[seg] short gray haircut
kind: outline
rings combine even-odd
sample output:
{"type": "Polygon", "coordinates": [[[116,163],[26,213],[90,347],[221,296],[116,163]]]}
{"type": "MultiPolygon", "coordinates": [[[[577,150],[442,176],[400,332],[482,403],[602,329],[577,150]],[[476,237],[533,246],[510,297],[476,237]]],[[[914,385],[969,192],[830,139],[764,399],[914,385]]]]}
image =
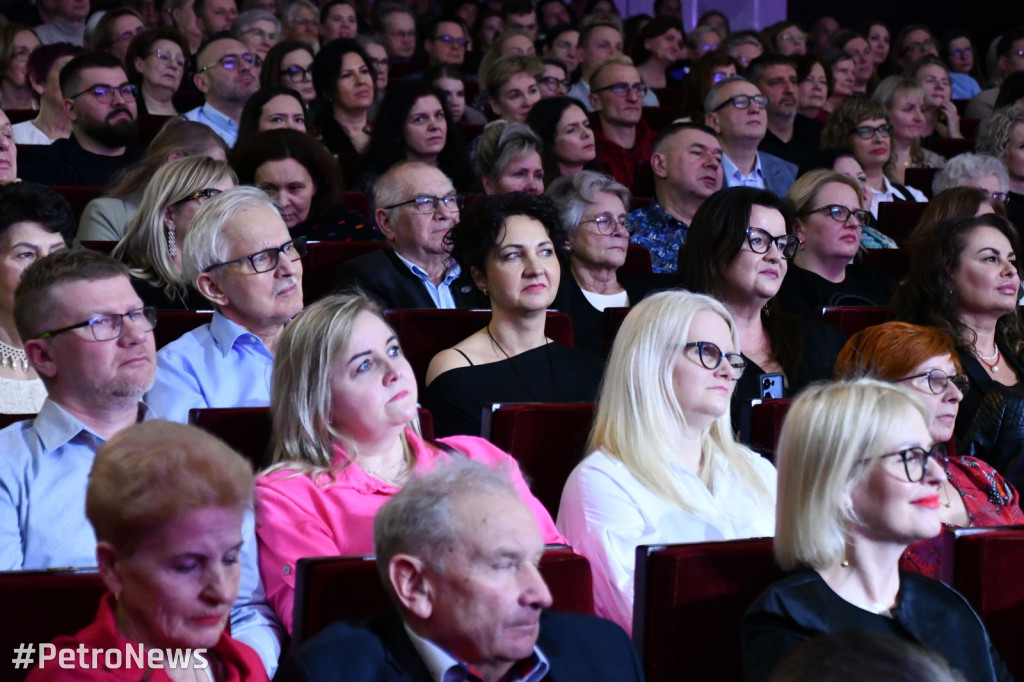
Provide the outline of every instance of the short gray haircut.
{"type": "Polygon", "coordinates": [[[249,186],[239,186],[227,190],[203,203],[193,218],[183,243],[182,252],[182,269],[185,280],[194,285],[199,274],[214,264],[227,261],[230,245],[224,234],[224,228],[239,212],[261,208],[267,208],[278,214],[278,209],[267,194],[263,190],[249,186]]]}
{"type": "Polygon", "coordinates": [[[240,40],[245,32],[256,23],[260,21],[269,21],[275,25],[275,29],[280,35],[282,28],[281,21],[272,13],[263,9],[252,9],[240,13],[234,21],[231,27],[231,33],[235,38],[240,40]]]}
{"type": "Polygon", "coordinates": [[[584,170],[572,176],[556,178],[545,192],[558,209],[559,219],[570,240],[574,239],[587,206],[597,201],[598,195],[603,192],[611,193],[621,200],[628,214],[630,207],[630,190],[610,176],[594,171],[584,170]]]}
{"type": "Polygon", "coordinates": [[[497,179],[514,160],[527,154],[532,151],[541,154],[543,145],[538,135],[527,124],[497,120],[486,125],[480,139],[477,149],[475,160],[476,171],[481,178],[485,177],[497,179]]]}
{"type": "Polygon", "coordinates": [[[519,499],[519,494],[512,483],[506,466],[497,468],[463,457],[456,457],[421,476],[414,477],[381,507],[374,520],[374,549],[379,573],[383,584],[394,600],[394,592],[388,576],[388,565],[396,554],[407,554],[421,558],[435,571],[442,572],[440,558],[458,544],[460,531],[455,519],[455,506],[458,501],[472,495],[508,495],[519,499]]]}
{"type": "Polygon", "coordinates": [[[956,156],[948,160],[942,170],[935,175],[932,186],[933,196],[945,190],[965,185],[968,180],[975,179],[989,175],[994,175],[998,178],[1001,192],[1006,193],[1009,189],[1009,176],[1006,168],[1002,161],[992,155],[967,152],[956,156]]]}
{"type": "Polygon", "coordinates": [[[295,0],[286,7],[283,24],[290,27],[296,18],[299,9],[304,8],[308,9],[315,14],[319,24],[319,10],[316,5],[308,0],[295,0]]]}
{"type": "MultiPolygon", "coordinates": [[[[402,202],[409,198],[405,196],[409,189],[406,182],[401,177],[405,170],[411,168],[417,168],[428,171],[433,170],[444,173],[439,169],[421,161],[403,161],[393,165],[373,183],[373,211],[402,202]]],[[[451,179],[445,176],[451,185],[451,179]]]]}
{"type": "Polygon", "coordinates": [[[1007,149],[1011,133],[1015,125],[1019,123],[1024,123],[1024,105],[1017,104],[997,109],[982,121],[977,132],[975,144],[975,152],[1001,158],[1007,149]]]}
{"type": "Polygon", "coordinates": [[[742,81],[757,86],[747,79],[741,76],[737,75],[723,79],[714,84],[709,90],[703,101],[703,107],[705,112],[712,112],[720,102],[717,102],[721,90],[729,84],[738,81],[742,81]]]}

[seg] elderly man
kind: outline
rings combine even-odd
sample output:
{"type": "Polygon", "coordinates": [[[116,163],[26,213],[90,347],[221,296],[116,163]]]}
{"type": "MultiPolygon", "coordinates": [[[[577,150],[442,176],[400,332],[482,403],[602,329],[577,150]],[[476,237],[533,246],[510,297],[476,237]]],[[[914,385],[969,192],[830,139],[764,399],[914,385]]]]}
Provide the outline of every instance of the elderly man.
{"type": "MultiPolygon", "coordinates": [[[[156,363],[153,329],[157,320],[155,309],[144,307],[131,285],[127,267],[107,256],[88,250],[59,250],[26,268],[15,294],[14,318],[28,359],[48,390],[48,398],[35,418],[0,430],[0,539],[0,570],[22,570],[64,567],[92,567],[96,565],[96,537],[84,514],[87,477],[97,448],[121,429],[154,415],[140,399],[153,383],[156,363]]],[[[253,518],[250,513],[243,528],[244,540],[239,560],[243,567],[239,595],[231,613],[231,635],[255,648],[272,675],[279,656],[282,630],[267,602],[258,571],[253,518]]]]}
{"type": "Polygon", "coordinates": [[[394,165],[374,183],[374,214],[377,226],[386,237],[391,248],[377,251],[346,261],[336,270],[335,289],[357,286],[378,300],[384,308],[464,308],[487,307],[486,301],[457,263],[449,258],[445,237],[459,219],[462,197],[456,195],[451,180],[435,167],[421,162],[404,162],[394,165]]]}
{"type": "Polygon", "coordinates": [[[307,249],[303,239],[293,240],[273,203],[262,190],[245,186],[230,189],[205,202],[192,221],[182,249],[183,274],[216,309],[212,321],[172,342],[159,351],[156,382],[146,401],[158,416],[187,423],[190,408],[269,405],[271,374],[275,349],[285,325],[302,310],[302,257],[307,249]]]}
{"type": "Polygon", "coordinates": [[[758,147],[765,135],[767,128],[766,108],[769,100],[755,85],[743,78],[738,77],[717,82],[709,91],[704,101],[706,124],[717,133],[723,151],[724,187],[746,186],[769,190],[783,198],[795,180],[797,169],[795,165],[768,153],[758,151],[758,147]]]}
{"type": "Polygon", "coordinates": [[[637,209],[630,213],[627,224],[634,231],[631,241],[648,249],[652,257],[652,265],[654,273],[673,273],[677,270],[678,251],[685,239],[694,215],[706,199],[722,187],[722,149],[713,131],[703,125],[692,123],[674,123],[663,129],[654,142],[651,163],[654,178],[655,198],[649,206],[637,209]]]}
{"type": "Polygon", "coordinates": [[[319,12],[316,5],[308,0],[296,0],[289,4],[285,12],[283,24],[286,39],[302,41],[317,51],[319,44],[319,12]]]}
{"type": "Polygon", "coordinates": [[[386,0],[375,6],[374,12],[376,31],[384,46],[392,63],[408,61],[414,56],[416,48],[416,29],[415,16],[407,6],[397,2],[386,0]]]}
{"type": "Polygon", "coordinates": [[[196,57],[197,70],[193,77],[196,88],[206,96],[205,104],[186,113],[185,118],[206,124],[221,137],[229,148],[234,146],[238,133],[238,123],[246,101],[259,87],[259,76],[258,59],[244,44],[229,33],[219,33],[201,48],[196,57]]]}
{"type": "Polygon", "coordinates": [[[60,72],[60,89],[64,98],[63,107],[72,124],[71,136],[47,146],[26,146],[21,149],[19,162],[22,179],[54,186],[106,186],[115,174],[141,157],[141,151],[133,145],[137,136],[136,87],[129,83],[119,60],[107,52],[86,52],[69,61],[60,72]]]}
{"type": "Polygon", "coordinates": [[[589,100],[591,107],[597,114],[594,131],[597,159],[609,168],[614,178],[627,187],[632,187],[639,166],[649,161],[655,134],[642,118],[643,99],[649,91],[630,58],[618,55],[606,58],[597,64],[591,75],[589,100]]]}
{"type": "Polygon", "coordinates": [[[761,92],[769,98],[767,109],[767,132],[758,147],[760,151],[766,152],[799,166],[820,149],[820,139],[822,124],[816,120],[803,116],[797,116],[797,102],[798,86],[796,66],[792,58],[780,55],[768,54],[753,60],[745,72],[745,77],[758,87],[761,92]]]}
{"type": "Polygon", "coordinates": [[[621,628],[607,620],[578,614],[545,612],[553,598],[537,566],[545,549],[537,523],[503,472],[466,459],[457,459],[421,477],[413,478],[378,511],[374,524],[375,553],[380,577],[398,612],[383,614],[361,626],[338,622],[298,648],[283,664],[275,680],[284,682],[405,680],[428,682],[442,680],[486,681],[576,680],[628,682],[643,679],[636,651],[621,628]]]}

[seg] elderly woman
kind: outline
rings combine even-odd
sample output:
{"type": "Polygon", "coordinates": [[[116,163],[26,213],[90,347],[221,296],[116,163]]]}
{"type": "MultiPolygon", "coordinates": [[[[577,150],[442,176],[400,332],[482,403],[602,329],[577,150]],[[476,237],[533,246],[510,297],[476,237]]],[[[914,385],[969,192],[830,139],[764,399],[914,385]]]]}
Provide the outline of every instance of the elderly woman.
{"type": "Polygon", "coordinates": [[[927,134],[927,106],[924,88],[914,79],[901,76],[889,76],[881,81],[871,97],[884,106],[892,125],[890,158],[886,170],[887,175],[893,183],[905,184],[906,168],[942,168],[946,159],[932,151],[922,148],[921,141],[927,134]]]}
{"type": "Polygon", "coordinates": [[[942,170],[935,175],[932,186],[933,195],[955,187],[973,187],[983,190],[990,198],[1001,203],[1006,203],[1009,187],[1009,176],[1005,165],[997,158],[988,155],[968,152],[953,157],[948,160],[942,170]]]}
{"type": "Polygon", "coordinates": [[[796,66],[798,83],[797,92],[798,115],[819,121],[832,88],[832,78],[831,71],[822,59],[815,55],[804,55],[796,58],[796,66]]]}
{"type": "Polygon", "coordinates": [[[261,61],[265,60],[271,48],[280,41],[282,34],[282,28],[280,20],[272,12],[261,9],[253,9],[241,12],[232,24],[231,31],[233,36],[246,45],[248,51],[258,56],[261,61]]]}
{"type": "Polygon", "coordinates": [[[68,245],[75,228],[74,217],[71,207],[63,197],[47,187],[31,183],[14,182],[0,185],[0,289],[0,414],[36,413],[47,396],[46,390],[35,372],[29,365],[22,341],[14,322],[14,293],[23,270],[36,260],[68,245]]]}
{"type": "Polygon", "coordinates": [[[36,48],[28,60],[27,76],[30,85],[39,97],[39,109],[35,118],[17,123],[13,126],[14,140],[18,145],[48,145],[58,139],[65,139],[70,136],[72,123],[64,107],[64,100],[59,81],[60,71],[67,62],[81,52],[81,48],[65,43],[57,43],[36,48]]]}
{"type": "Polygon", "coordinates": [[[554,301],[562,274],[560,254],[568,243],[553,204],[546,198],[520,193],[483,196],[470,206],[450,233],[451,255],[465,271],[469,271],[476,285],[490,300],[492,315],[487,326],[434,357],[427,370],[423,405],[432,411],[438,434],[480,434],[482,408],[496,402],[574,402],[594,400],[601,372],[600,357],[555,343],[545,335],[546,312],[554,301]]]}
{"type": "Polygon", "coordinates": [[[655,293],[633,307],[616,336],[601,389],[588,449],[592,452],[571,473],[563,490],[557,524],[575,550],[588,558],[592,569],[596,613],[631,631],[633,615],[635,553],[638,545],[696,542],[770,536],[774,532],[775,471],[769,462],[735,442],[728,416],[731,393],[745,366],[735,326],[727,310],[712,298],[683,291],[655,293]]]}
{"type": "Polygon", "coordinates": [[[307,43],[294,40],[285,40],[278,43],[269,51],[260,71],[260,87],[265,88],[278,85],[297,90],[307,105],[316,99],[317,93],[312,79],[314,56],[313,50],[307,43]]]}
{"type": "MultiPolygon", "coordinates": [[[[913,389],[928,409],[926,423],[933,443],[944,443],[951,440],[960,403],[969,384],[957,358],[953,340],[941,330],[899,322],[887,322],[861,331],[850,338],[840,355],[836,367],[836,378],[842,380],[870,377],[913,389]]],[[[942,505],[939,509],[940,520],[946,528],[980,527],[1008,525],[1024,522],[1017,491],[985,462],[970,456],[949,456],[945,475],[937,486],[942,505]]],[[[912,544],[904,556],[916,572],[938,579],[941,536],[912,544]]]]}
{"type": "Polygon", "coordinates": [[[593,165],[596,158],[595,136],[584,106],[580,101],[569,97],[557,97],[543,99],[531,109],[527,122],[542,142],[541,153],[545,184],[549,184],[559,177],[571,177],[593,165]]]}
{"type": "Polygon", "coordinates": [[[175,116],[180,112],[172,99],[181,86],[184,73],[189,63],[188,41],[176,28],[160,27],[147,30],[135,37],[128,47],[125,64],[128,80],[139,88],[139,94],[136,98],[138,113],[165,116],[175,116]]]}
{"type": "Polygon", "coordinates": [[[680,248],[678,266],[679,286],[693,292],[714,296],[730,312],[747,368],[739,379],[732,397],[732,420],[734,428],[747,435],[751,401],[764,397],[764,380],[776,381],[779,389],[771,397],[790,397],[812,382],[830,377],[839,351],[845,339],[838,330],[818,319],[801,319],[783,309],[776,297],[786,278],[789,262],[796,255],[800,240],[795,236],[793,211],[787,202],[766,191],[748,187],[735,187],[721,190],[705,200],[694,216],[687,238],[680,248]]]}
{"type": "Polygon", "coordinates": [[[934,134],[944,138],[963,138],[960,129],[960,117],[956,106],[952,100],[952,89],[949,70],[943,61],[934,55],[926,55],[912,65],[907,75],[917,81],[924,88],[927,123],[924,136],[928,137],[934,134]]]}
{"type": "Polygon", "coordinates": [[[34,682],[71,679],[146,680],[157,682],[188,679],[221,682],[259,682],[269,680],[259,656],[246,645],[232,639],[226,630],[233,603],[238,596],[241,573],[240,554],[243,520],[251,503],[253,478],[249,464],[220,440],[194,427],[156,420],[129,426],[98,448],[89,477],[85,511],[97,537],[96,557],[100,575],[109,592],[102,599],[94,622],[74,635],[54,640],[63,662],[65,652],[105,650],[108,663],[113,650],[119,650],[122,666],[74,673],[54,665],[32,671],[28,679],[34,682]],[[142,648],[167,654],[165,661],[178,659],[180,666],[146,665],[155,659],[151,655],[131,656],[142,648]]]}
{"type": "Polygon", "coordinates": [[[891,142],[893,127],[887,111],[881,103],[871,99],[856,98],[844,102],[829,116],[822,131],[822,148],[832,147],[850,149],[864,170],[871,194],[869,210],[877,218],[878,204],[885,201],[927,201],[925,195],[916,189],[892,182],[886,173],[892,149],[891,142]]]}
{"type": "Polygon", "coordinates": [[[684,45],[684,33],[682,23],[678,18],[660,16],[648,22],[635,38],[632,53],[632,58],[637,67],[643,82],[650,88],[677,87],[682,83],[670,80],[667,69],[680,59],[684,45]]]}
{"type": "Polygon", "coordinates": [[[273,372],[271,407],[274,424],[271,448],[274,464],[256,483],[261,568],[268,599],[289,631],[292,624],[296,561],[304,557],[373,554],[373,515],[408,479],[452,457],[467,457],[507,471],[521,497],[535,515],[546,542],[563,542],[546,510],[530,492],[513,458],[479,437],[457,437],[428,442],[419,434],[416,381],[394,333],[373,303],[362,295],[333,295],[310,305],[284,329],[273,372]]]}
{"type": "Polygon", "coordinates": [[[224,162],[227,157],[227,148],[222,139],[205,124],[181,119],[171,119],[151,142],[143,159],[126,169],[115,179],[114,184],[103,196],[89,202],[83,212],[75,242],[88,241],[117,241],[121,239],[129,222],[138,209],[144,192],[158,169],[168,161],[183,157],[204,156],[224,162]]]}
{"type": "Polygon", "coordinates": [[[765,29],[763,36],[766,47],[769,52],[785,56],[794,56],[807,54],[806,36],[797,23],[787,20],[783,20],[772,25],[765,29]]]}
{"type": "Polygon", "coordinates": [[[530,110],[541,98],[537,79],[543,76],[543,66],[538,58],[531,56],[513,55],[499,58],[481,67],[480,87],[487,97],[488,104],[495,115],[506,121],[524,122],[530,110]]]}
{"type": "Polygon", "coordinates": [[[973,218],[949,220],[936,226],[929,238],[918,243],[912,253],[909,274],[892,299],[899,320],[934,327],[946,332],[954,339],[958,359],[969,379],[970,386],[956,419],[957,439],[963,438],[986,394],[1003,386],[1016,386],[1024,377],[1024,330],[1017,314],[1017,301],[1020,296],[1020,273],[1016,254],[1021,253],[1018,232],[1008,221],[992,213],[973,218]]]}
{"type": "MultiPolygon", "coordinates": [[[[338,158],[343,168],[359,167],[360,155],[364,153],[370,141],[370,130],[367,113],[374,102],[376,74],[369,58],[360,46],[353,39],[338,39],[329,43],[318,52],[313,64],[313,82],[319,97],[326,104],[324,114],[316,120],[325,146],[338,158]]],[[[356,176],[350,173],[349,180],[354,180],[356,176]]]]}
{"type": "Polygon", "coordinates": [[[975,151],[980,154],[985,154],[995,157],[1004,163],[1009,174],[1008,211],[1009,218],[1014,225],[1024,225],[1024,147],[1024,105],[1014,105],[997,109],[989,116],[983,120],[978,130],[975,145],[975,151]]]}
{"type": "Polygon", "coordinates": [[[793,233],[800,239],[800,247],[779,292],[779,301],[782,309],[807,318],[820,318],[822,306],[863,305],[888,305],[895,283],[889,274],[850,261],[859,253],[862,224],[871,221],[871,215],[862,207],[862,189],[857,182],[839,172],[816,170],[799,177],[786,195],[797,210],[793,233]]]}
{"type": "Polygon", "coordinates": [[[760,37],[756,31],[750,30],[730,32],[719,47],[721,51],[733,58],[739,63],[741,73],[746,69],[749,63],[764,53],[764,47],[760,37]]]}
{"type": "Polygon", "coordinates": [[[182,246],[192,218],[206,199],[236,185],[236,176],[226,163],[203,156],[179,158],[168,162],[157,170],[143,193],[139,208],[128,223],[125,235],[114,248],[112,255],[127,264],[131,270],[134,287],[145,305],[167,310],[187,310],[208,309],[210,304],[183,277],[181,261],[182,246]]]}
{"type": "Polygon", "coordinates": [[[981,622],[962,597],[938,581],[898,570],[901,556],[909,543],[936,536],[941,530],[942,498],[936,487],[942,482],[946,458],[945,444],[935,442],[927,426],[930,415],[922,400],[910,391],[871,379],[811,387],[795,401],[786,418],[777,451],[778,483],[774,551],[779,566],[792,573],[763,592],[746,612],[742,624],[744,679],[754,681],[765,680],[782,657],[797,644],[815,636],[846,630],[878,632],[923,645],[937,652],[970,680],[1013,680],[993,648],[981,622]]]}
{"type": "Polygon", "coordinates": [[[35,110],[39,108],[38,98],[27,81],[27,63],[31,53],[41,45],[40,41],[33,30],[27,26],[15,23],[8,23],[0,29],[0,108],[11,110],[35,110]]]}
{"type": "Polygon", "coordinates": [[[870,45],[866,37],[853,31],[841,29],[831,36],[830,45],[834,48],[838,48],[854,60],[854,93],[868,93],[869,83],[875,74],[875,66],[870,45]]]}
{"type": "Polygon", "coordinates": [[[541,159],[542,142],[527,124],[499,120],[488,123],[481,136],[475,159],[475,166],[486,194],[494,194],[514,192],[524,192],[532,194],[542,194],[544,190],[544,172],[541,159]]]}

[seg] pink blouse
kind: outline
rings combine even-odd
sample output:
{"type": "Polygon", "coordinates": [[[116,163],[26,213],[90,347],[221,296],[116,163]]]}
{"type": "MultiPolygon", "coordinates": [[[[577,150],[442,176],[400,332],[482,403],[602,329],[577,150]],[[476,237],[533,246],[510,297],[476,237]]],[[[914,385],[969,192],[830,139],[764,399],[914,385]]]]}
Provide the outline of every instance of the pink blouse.
{"type": "MultiPolygon", "coordinates": [[[[343,450],[336,445],[334,467],[336,471],[334,478],[322,474],[315,480],[308,475],[282,469],[262,476],[256,480],[255,493],[257,504],[256,527],[260,549],[260,568],[268,600],[290,633],[292,629],[296,561],[303,557],[373,555],[373,521],[378,509],[400,488],[365,473],[356,463],[340,468],[348,460],[343,450]]],[[[440,440],[472,459],[496,467],[505,465],[519,494],[536,516],[545,543],[567,544],[544,507],[531,493],[514,458],[480,437],[455,436],[440,440]]],[[[405,433],[415,456],[414,473],[423,473],[451,455],[426,443],[410,429],[405,433]]]]}

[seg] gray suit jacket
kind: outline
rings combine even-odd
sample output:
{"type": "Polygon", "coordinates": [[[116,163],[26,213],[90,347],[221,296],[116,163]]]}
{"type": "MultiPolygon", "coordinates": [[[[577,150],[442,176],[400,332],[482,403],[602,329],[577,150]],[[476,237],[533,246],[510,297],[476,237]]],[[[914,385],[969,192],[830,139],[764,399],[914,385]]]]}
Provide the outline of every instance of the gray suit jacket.
{"type": "MultiPolygon", "coordinates": [[[[775,194],[781,198],[786,196],[789,189],[795,181],[797,173],[797,166],[771,154],[758,151],[757,155],[764,175],[765,189],[775,194]]],[[[733,186],[727,173],[724,179],[724,187],[733,186]]]]}

